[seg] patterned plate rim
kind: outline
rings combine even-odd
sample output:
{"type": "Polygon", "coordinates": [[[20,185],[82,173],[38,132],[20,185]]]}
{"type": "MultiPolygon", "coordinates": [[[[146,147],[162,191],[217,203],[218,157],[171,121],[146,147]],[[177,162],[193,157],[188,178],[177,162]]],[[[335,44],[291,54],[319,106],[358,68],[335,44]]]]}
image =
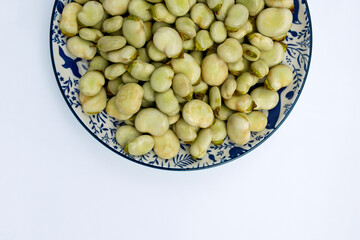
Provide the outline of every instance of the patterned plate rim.
{"type": "Polygon", "coordinates": [[[55,63],[55,60],[53,52],[52,39],[53,20],[58,0],[55,0],[51,16],[50,23],[50,32],[49,36],[50,54],[53,71],[60,91],[67,105],[75,117],[78,121],[87,131],[92,136],[99,142],[104,146],[109,149],[113,152],[122,157],[138,164],[157,169],[173,171],[193,171],[202,170],[206,169],[220,166],[238,159],[246,155],[256,149],[271,137],[281,126],[285,121],[288,117],[295,106],[297,102],[300,97],[306,82],[310,68],[311,64],[312,57],[313,39],[312,22],[311,17],[309,6],[307,0],[301,0],[305,2],[306,10],[307,17],[309,18],[310,44],[309,49],[309,61],[308,68],[305,74],[303,81],[298,94],[291,107],[280,123],[274,128],[272,132],[268,135],[260,142],[255,146],[250,149],[243,154],[227,161],[216,164],[201,167],[197,168],[171,168],[163,167],[152,165],[132,159],[127,156],[120,153],[106,144],[97,136],[89,130],[76,113],[67,100],[65,93],[62,90],[55,63]]]}

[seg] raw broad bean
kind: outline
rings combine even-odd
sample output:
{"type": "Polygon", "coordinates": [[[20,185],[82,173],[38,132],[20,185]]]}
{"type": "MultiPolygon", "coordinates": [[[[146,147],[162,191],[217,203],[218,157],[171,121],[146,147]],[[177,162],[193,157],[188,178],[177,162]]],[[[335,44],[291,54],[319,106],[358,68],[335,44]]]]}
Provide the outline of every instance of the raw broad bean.
{"type": "Polygon", "coordinates": [[[116,16],[109,18],[105,20],[104,21],[102,24],[102,31],[106,33],[112,33],[120,30],[123,24],[123,17],[121,16],[116,16]]]}
{"type": "Polygon", "coordinates": [[[116,104],[116,97],[112,97],[107,103],[105,111],[106,111],[108,115],[116,119],[121,120],[126,120],[130,119],[133,115],[128,115],[120,113],[117,109],[116,104]]]}
{"type": "Polygon", "coordinates": [[[227,38],[222,44],[218,46],[217,51],[217,55],[223,60],[228,63],[234,63],[241,59],[243,52],[242,46],[241,45],[236,39],[232,38],[227,38]]]}
{"type": "Polygon", "coordinates": [[[220,111],[221,103],[221,95],[220,91],[218,87],[211,87],[209,91],[209,102],[212,109],[215,113],[220,111]]]}
{"type": "Polygon", "coordinates": [[[261,54],[260,59],[265,61],[268,64],[269,68],[270,68],[281,63],[283,61],[285,54],[287,46],[287,45],[278,42],[274,42],[274,45],[272,49],[268,51],[262,51],[261,54]]]}
{"type": "Polygon", "coordinates": [[[205,57],[202,63],[202,75],[203,79],[208,85],[213,86],[219,86],[227,79],[228,73],[228,69],[227,65],[217,54],[213,53],[205,57]]]}
{"type": "Polygon", "coordinates": [[[100,3],[96,1],[89,1],[83,6],[81,10],[78,14],[77,17],[78,17],[78,21],[84,26],[93,26],[97,24],[103,19],[104,15],[104,10],[101,3],[100,3]]]}
{"type": "Polygon", "coordinates": [[[244,145],[249,142],[250,138],[250,123],[248,119],[245,114],[239,113],[235,113],[229,117],[227,124],[227,132],[230,139],[230,140],[239,145],[244,145]]]}
{"type": "Polygon", "coordinates": [[[148,133],[154,136],[160,136],[164,135],[169,128],[169,124],[168,117],[157,109],[155,108],[148,108],[138,111],[140,112],[136,115],[135,122],[135,126],[138,131],[144,133],[148,133]]]}
{"type": "Polygon", "coordinates": [[[97,114],[101,112],[105,109],[107,101],[106,91],[103,87],[100,92],[97,95],[89,97],[81,93],[80,94],[80,103],[82,104],[82,108],[85,113],[89,115],[93,115],[97,114]]]}
{"type": "Polygon", "coordinates": [[[128,43],[136,48],[141,48],[145,45],[146,41],[146,37],[144,25],[143,21],[139,18],[135,16],[131,15],[125,19],[125,20],[122,27],[122,32],[128,43]]]}
{"type": "Polygon", "coordinates": [[[196,28],[195,24],[190,18],[186,17],[181,17],[177,19],[175,23],[176,29],[179,33],[181,37],[184,41],[186,40],[193,39],[196,35],[196,28]]]}
{"type": "Polygon", "coordinates": [[[109,61],[104,58],[100,56],[95,56],[90,62],[88,71],[95,71],[104,72],[105,70],[109,65],[109,61]]]}
{"type": "Polygon", "coordinates": [[[250,131],[255,132],[260,132],[264,130],[266,128],[268,120],[266,115],[262,112],[258,111],[254,111],[246,115],[250,123],[250,131]]]}
{"type": "Polygon", "coordinates": [[[189,124],[196,127],[207,128],[211,126],[214,122],[214,114],[210,106],[206,103],[200,100],[195,99],[190,101],[185,104],[182,110],[182,115],[185,121],[189,124]]]}
{"type": "Polygon", "coordinates": [[[140,136],[141,136],[141,132],[137,131],[135,127],[127,125],[123,125],[118,128],[116,132],[116,140],[119,145],[123,147],[125,147],[127,143],[140,136]]]}
{"type": "Polygon", "coordinates": [[[253,86],[258,82],[258,80],[260,79],[253,75],[248,72],[245,72],[239,76],[236,80],[237,85],[236,89],[236,93],[242,95],[248,93],[249,89],[253,86]]]}
{"type": "Polygon", "coordinates": [[[215,14],[218,12],[222,5],[223,1],[224,0],[207,0],[207,4],[209,8],[213,10],[215,14]]]}
{"type": "Polygon", "coordinates": [[[198,84],[194,86],[194,91],[193,89],[194,96],[197,100],[198,99],[202,100],[206,94],[208,90],[208,84],[201,80],[198,84]]]}
{"type": "Polygon", "coordinates": [[[152,34],[156,34],[154,33],[159,29],[163,27],[171,27],[171,25],[167,23],[163,22],[154,22],[152,28],[152,34]]]}
{"type": "Polygon", "coordinates": [[[180,147],[180,143],[179,139],[172,130],[168,129],[166,133],[164,135],[160,136],[155,136],[153,137],[155,142],[154,149],[155,154],[159,156],[160,158],[165,159],[171,159],[175,157],[179,153],[180,147]]]}
{"type": "Polygon", "coordinates": [[[151,75],[155,69],[155,68],[152,64],[143,62],[139,60],[135,60],[129,65],[128,66],[127,70],[131,75],[133,77],[141,81],[149,81],[151,76],[151,75]]]}
{"type": "Polygon", "coordinates": [[[154,70],[153,74],[151,75],[150,82],[152,89],[157,92],[164,92],[171,88],[172,82],[172,80],[174,76],[174,72],[172,68],[170,66],[164,65],[166,66],[162,66],[154,70]]]}
{"type": "Polygon", "coordinates": [[[195,41],[195,49],[198,51],[204,51],[208,49],[213,46],[213,41],[211,38],[210,33],[206,30],[201,30],[196,34],[195,41]]]}
{"type": "Polygon", "coordinates": [[[278,104],[279,100],[279,94],[275,91],[270,90],[264,87],[258,87],[251,92],[251,96],[256,105],[257,106],[253,109],[256,110],[270,110],[274,108],[278,104]]]}
{"type": "Polygon", "coordinates": [[[105,77],[110,80],[114,80],[124,74],[126,71],[125,65],[121,63],[116,63],[118,64],[113,64],[109,66],[105,69],[105,77]]]}
{"type": "Polygon", "coordinates": [[[181,53],[183,49],[183,45],[182,40],[178,32],[172,28],[168,27],[162,27],[156,31],[153,37],[153,41],[156,48],[165,53],[165,55],[169,58],[174,58],[178,57],[181,53]]]}
{"type": "Polygon", "coordinates": [[[258,60],[254,62],[252,62],[250,67],[251,71],[252,74],[259,78],[262,78],[269,74],[269,68],[266,62],[262,60],[258,60]]]}
{"type": "Polygon", "coordinates": [[[193,87],[190,80],[188,78],[185,74],[179,73],[174,76],[172,84],[172,88],[175,93],[175,94],[184,99],[187,101],[189,101],[192,99],[193,95],[193,87]]]}
{"type": "Polygon", "coordinates": [[[97,42],[102,36],[103,38],[103,33],[99,30],[90,28],[82,28],[79,32],[79,36],[83,39],[88,41],[97,42]]]}
{"type": "Polygon", "coordinates": [[[123,85],[123,84],[120,78],[117,78],[117,79],[110,81],[109,80],[106,87],[106,91],[108,96],[114,96],[116,95],[121,84],[123,85]]]}
{"type": "Polygon", "coordinates": [[[250,61],[257,61],[260,57],[261,53],[260,50],[253,46],[248,44],[242,44],[243,50],[243,57],[250,61]]]}
{"type": "Polygon", "coordinates": [[[154,145],[154,138],[148,135],[142,135],[132,140],[127,143],[124,149],[124,151],[132,155],[139,156],[144,155],[151,151],[153,149],[154,145]]]}
{"type": "Polygon", "coordinates": [[[141,48],[137,50],[139,51],[138,52],[139,54],[136,60],[138,60],[148,63],[152,62],[151,61],[151,60],[148,55],[147,52],[146,48],[141,48]]]}
{"type": "Polygon", "coordinates": [[[236,0],[236,3],[242,4],[247,7],[248,11],[249,11],[249,15],[252,16],[252,17],[257,15],[264,9],[265,5],[265,4],[264,0],[236,0]]]}
{"type": "Polygon", "coordinates": [[[126,84],[127,83],[138,83],[139,80],[136,79],[131,76],[129,72],[125,72],[121,77],[122,78],[122,82],[126,84]]]}
{"type": "Polygon", "coordinates": [[[126,38],[125,38],[122,36],[104,36],[99,39],[97,43],[97,49],[98,47],[99,51],[108,52],[116,50],[123,48],[126,44],[126,38]]]}
{"type": "Polygon", "coordinates": [[[249,12],[247,8],[244,5],[240,4],[234,4],[228,11],[227,16],[225,20],[225,25],[228,31],[233,32],[235,32],[239,30],[247,21],[249,17],[249,12]]]}
{"type": "Polygon", "coordinates": [[[266,5],[269,7],[282,8],[286,8],[290,9],[293,8],[294,4],[294,0],[265,0],[266,5]]]}
{"type": "Polygon", "coordinates": [[[191,52],[190,53],[190,54],[195,60],[198,64],[200,67],[203,59],[203,53],[200,51],[193,51],[191,52]]]}
{"type": "Polygon", "coordinates": [[[214,22],[213,22],[210,28],[210,35],[213,41],[217,43],[221,43],[225,41],[227,37],[227,31],[225,26],[223,22],[221,21],[216,21],[214,22]]]}
{"type": "Polygon", "coordinates": [[[272,49],[274,45],[274,43],[272,39],[263,35],[259,33],[253,33],[247,36],[247,37],[250,43],[257,48],[262,51],[268,51],[272,49]]]}
{"type": "Polygon", "coordinates": [[[108,53],[108,57],[111,62],[118,63],[128,64],[135,60],[138,56],[138,51],[132,46],[128,45],[119,50],[113,51],[108,53]]]}
{"type": "Polygon", "coordinates": [[[79,83],[79,89],[81,93],[87,96],[93,96],[99,93],[101,90],[105,83],[105,79],[102,73],[95,71],[88,71],[80,78],[79,83]]]}
{"type": "Polygon", "coordinates": [[[228,118],[235,112],[233,111],[224,105],[222,105],[219,112],[217,113],[215,113],[217,119],[223,120],[224,121],[228,120],[228,118]]]}
{"type": "Polygon", "coordinates": [[[181,116],[180,114],[177,114],[173,116],[168,116],[169,125],[173,125],[173,124],[177,123],[181,116]]]}
{"type": "Polygon", "coordinates": [[[172,89],[168,89],[167,91],[159,93],[158,91],[155,95],[156,106],[157,104],[158,109],[169,116],[173,116],[179,113],[180,109],[180,107],[176,97],[175,97],[174,93],[172,89]]]}
{"type": "Polygon", "coordinates": [[[149,11],[149,9],[153,5],[144,0],[131,0],[128,6],[128,11],[130,15],[133,15],[138,17],[144,22],[152,20],[152,17],[149,11]]]}
{"type": "Polygon", "coordinates": [[[190,153],[194,159],[199,159],[203,158],[206,154],[207,150],[209,147],[211,143],[213,135],[212,130],[208,128],[209,129],[204,129],[200,130],[197,137],[195,141],[191,146],[190,149],[190,153]]]}
{"type": "Polygon", "coordinates": [[[224,21],[228,12],[228,11],[235,3],[235,1],[233,0],[223,0],[223,2],[220,8],[221,9],[218,9],[215,13],[216,18],[221,21],[224,21]]]}
{"type": "Polygon", "coordinates": [[[153,42],[154,41],[149,41],[146,47],[147,51],[147,53],[150,59],[154,61],[162,61],[166,59],[166,54],[156,48],[153,42]]]}
{"type": "Polygon", "coordinates": [[[206,4],[202,3],[197,3],[191,8],[190,15],[191,19],[203,29],[208,29],[213,21],[214,21],[214,15],[212,11],[206,4]]]}
{"type": "Polygon", "coordinates": [[[153,102],[155,101],[155,92],[151,87],[151,86],[150,82],[145,82],[142,87],[143,87],[144,91],[144,98],[146,101],[153,102]]]}
{"type": "Polygon", "coordinates": [[[226,137],[227,135],[226,124],[224,121],[217,119],[216,118],[214,125],[210,128],[212,132],[213,136],[212,137],[212,143],[215,145],[221,145],[226,137]]]}
{"type": "Polygon", "coordinates": [[[234,38],[240,41],[244,41],[243,40],[245,36],[253,31],[253,26],[251,22],[249,21],[247,21],[243,26],[236,31],[234,32],[230,32],[229,30],[228,35],[229,37],[234,38]]]}
{"type": "Polygon", "coordinates": [[[144,22],[144,28],[146,39],[146,41],[148,41],[152,40],[153,35],[152,34],[152,22],[148,21],[149,22],[144,22]]]}
{"type": "Polygon", "coordinates": [[[150,13],[153,19],[158,22],[162,22],[170,24],[173,24],[176,20],[176,16],[172,15],[166,7],[164,3],[158,3],[150,7],[150,13]]]}
{"type": "Polygon", "coordinates": [[[184,143],[189,144],[193,143],[195,140],[197,136],[197,128],[188,124],[185,120],[181,118],[181,119],[178,120],[174,126],[174,130],[176,134],[184,143]]]}
{"type": "Polygon", "coordinates": [[[189,0],[165,0],[166,7],[167,7],[170,13],[177,17],[184,16],[190,9],[191,5],[191,1],[189,0]]]}
{"type": "Polygon", "coordinates": [[[173,69],[176,74],[181,73],[185,74],[189,79],[192,85],[193,85],[199,82],[201,75],[201,69],[197,62],[196,61],[190,54],[184,53],[183,57],[182,58],[172,59],[171,61],[171,65],[173,69]]]}
{"type": "Polygon", "coordinates": [[[229,99],[224,100],[225,105],[230,109],[236,111],[243,113],[250,113],[254,107],[254,102],[250,95],[248,94],[245,94],[241,95],[237,95],[233,96],[229,99]]]}
{"type": "Polygon", "coordinates": [[[233,95],[234,94],[237,87],[237,84],[235,79],[233,78],[228,78],[223,84],[221,87],[221,96],[225,99],[230,99],[233,95]]]}
{"type": "Polygon", "coordinates": [[[278,37],[283,35],[287,33],[290,29],[292,24],[293,16],[290,10],[289,9],[281,8],[267,8],[258,15],[256,22],[257,30],[263,35],[269,37],[278,37]]]}
{"type": "Polygon", "coordinates": [[[114,0],[104,0],[103,3],[103,7],[107,13],[114,16],[117,15],[122,15],[127,12],[128,7],[130,0],[120,0],[122,1],[114,0]]]}
{"type": "Polygon", "coordinates": [[[77,3],[69,3],[64,7],[59,26],[61,31],[64,35],[68,37],[72,37],[78,34],[79,30],[79,28],[77,20],[77,14],[81,11],[82,7],[82,6],[77,3]]]}
{"type": "Polygon", "coordinates": [[[116,106],[119,112],[123,114],[130,115],[132,115],[138,112],[141,106],[142,101],[144,93],[144,92],[143,88],[139,85],[135,83],[128,83],[121,87],[118,91],[118,92],[116,96],[116,106]]]}
{"type": "Polygon", "coordinates": [[[93,43],[89,41],[84,40],[78,36],[74,36],[74,37],[69,38],[67,42],[67,48],[71,54],[72,54],[77,57],[87,59],[85,60],[89,60],[93,59],[97,51],[97,50],[93,43]]]}
{"type": "Polygon", "coordinates": [[[183,47],[184,51],[191,51],[195,49],[195,40],[193,39],[188,39],[190,40],[183,41],[183,47]]]}
{"type": "Polygon", "coordinates": [[[280,89],[289,85],[293,80],[294,75],[293,74],[292,70],[289,66],[285,65],[277,65],[271,69],[265,81],[265,87],[269,89],[274,91],[278,91],[280,89]]]}

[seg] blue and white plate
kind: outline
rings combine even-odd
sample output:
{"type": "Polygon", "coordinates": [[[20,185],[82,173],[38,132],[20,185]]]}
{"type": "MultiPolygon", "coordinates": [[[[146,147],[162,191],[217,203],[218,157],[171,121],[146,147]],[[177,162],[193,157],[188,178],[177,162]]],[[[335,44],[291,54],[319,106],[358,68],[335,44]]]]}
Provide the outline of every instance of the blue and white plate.
{"type": "Polygon", "coordinates": [[[293,82],[285,88],[279,90],[280,100],[279,104],[273,109],[265,113],[268,115],[268,124],[265,130],[259,133],[253,133],[250,141],[244,146],[238,146],[233,143],[227,138],[221,146],[211,145],[207,152],[207,156],[201,160],[194,160],[189,153],[189,145],[181,143],[181,148],[177,157],[169,160],[164,160],[157,157],[153,151],[142,157],[136,157],[126,154],[123,150],[117,143],[115,139],[116,130],[122,123],[107,115],[105,111],[100,114],[93,116],[88,116],[82,111],[79,99],[79,94],[78,85],[80,77],[85,73],[88,67],[88,61],[77,58],[68,52],[66,45],[66,38],[59,29],[59,23],[62,11],[64,7],[70,0],[56,0],[54,7],[51,21],[50,38],[50,48],[55,76],[61,92],[63,95],[68,106],[75,116],[86,130],[102,144],[119,155],[119,160],[124,160],[120,156],[140,164],[163,169],[174,170],[191,170],[202,169],[215,166],[226,163],[243,156],[256,148],[273,134],[281,125],[290,113],[299,98],[305,83],[310,64],[312,48],[312,32],[310,14],[306,0],[294,0],[295,5],[293,21],[293,25],[285,42],[288,46],[286,57],[283,63],[292,67],[295,78],[293,82]]]}

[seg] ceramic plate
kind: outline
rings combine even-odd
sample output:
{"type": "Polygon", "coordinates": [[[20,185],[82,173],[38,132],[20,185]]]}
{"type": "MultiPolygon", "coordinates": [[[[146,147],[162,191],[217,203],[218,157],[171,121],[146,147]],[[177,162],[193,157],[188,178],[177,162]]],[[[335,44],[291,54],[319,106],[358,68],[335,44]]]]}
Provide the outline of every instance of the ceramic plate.
{"type": "Polygon", "coordinates": [[[226,163],[243,156],[256,148],[265,141],[280,127],[292,110],[300,95],[305,83],[310,64],[312,48],[312,32],[310,15],[308,5],[305,0],[294,0],[295,6],[293,17],[293,25],[285,41],[288,46],[286,56],[283,63],[289,65],[293,70],[294,76],[294,81],[288,86],[278,91],[280,96],[280,103],[273,109],[265,112],[268,116],[268,125],[264,131],[257,133],[252,133],[251,140],[244,146],[238,146],[233,143],[227,138],[221,146],[210,145],[205,158],[201,160],[194,160],[189,153],[189,145],[181,143],[181,148],[179,154],[173,159],[165,160],[158,158],[153,151],[141,157],[134,157],[125,153],[115,140],[116,129],[123,123],[111,117],[104,112],[94,116],[89,116],[83,113],[79,100],[79,93],[78,86],[80,77],[85,73],[88,67],[88,61],[77,58],[68,52],[66,45],[66,38],[59,29],[59,23],[62,11],[69,0],[56,0],[51,20],[50,39],[50,48],[54,73],[61,92],[68,106],[84,128],[95,138],[105,146],[114,152],[119,155],[119,160],[127,159],[144,165],[163,169],[174,170],[191,170],[202,169],[220,165],[226,163]]]}

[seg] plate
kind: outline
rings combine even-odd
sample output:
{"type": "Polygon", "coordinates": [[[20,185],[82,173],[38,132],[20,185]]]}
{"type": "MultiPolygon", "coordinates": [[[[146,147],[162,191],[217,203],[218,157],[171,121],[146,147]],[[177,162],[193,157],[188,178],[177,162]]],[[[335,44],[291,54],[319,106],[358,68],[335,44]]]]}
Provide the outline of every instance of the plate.
{"type": "Polygon", "coordinates": [[[123,157],[134,162],[148,166],[162,169],[173,170],[194,170],[207,168],[221,165],[244,156],[259,146],[271,136],[281,125],[286,119],[294,107],[303,89],[308,73],[311,60],[312,44],[312,31],[310,14],[308,5],[306,0],[294,0],[294,4],[293,25],[285,41],[288,46],[283,64],[287,64],[293,69],[294,77],[294,81],[287,87],[279,90],[280,100],[278,105],[273,109],[269,111],[264,111],[268,116],[268,123],[264,131],[257,133],[252,133],[250,142],[243,146],[238,146],[226,138],[223,144],[219,146],[211,145],[207,152],[206,157],[200,160],[194,160],[189,153],[189,145],[182,143],[179,154],[175,158],[166,160],[160,158],[155,155],[153,151],[141,157],[136,157],[126,154],[123,150],[117,143],[115,139],[116,129],[124,123],[108,116],[105,111],[97,115],[91,116],[86,115],[82,110],[79,100],[79,93],[78,86],[80,77],[85,73],[88,67],[88,61],[75,57],[67,51],[66,44],[66,38],[59,29],[59,23],[62,11],[64,7],[71,0],[56,0],[54,6],[51,20],[50,37],[50,50],[53,68],[58,85],[63,96],[68,106],[74,115],[85,129],[96,139],[107,148],[119,155],[119,160],[123,160],[123,157]]]}

